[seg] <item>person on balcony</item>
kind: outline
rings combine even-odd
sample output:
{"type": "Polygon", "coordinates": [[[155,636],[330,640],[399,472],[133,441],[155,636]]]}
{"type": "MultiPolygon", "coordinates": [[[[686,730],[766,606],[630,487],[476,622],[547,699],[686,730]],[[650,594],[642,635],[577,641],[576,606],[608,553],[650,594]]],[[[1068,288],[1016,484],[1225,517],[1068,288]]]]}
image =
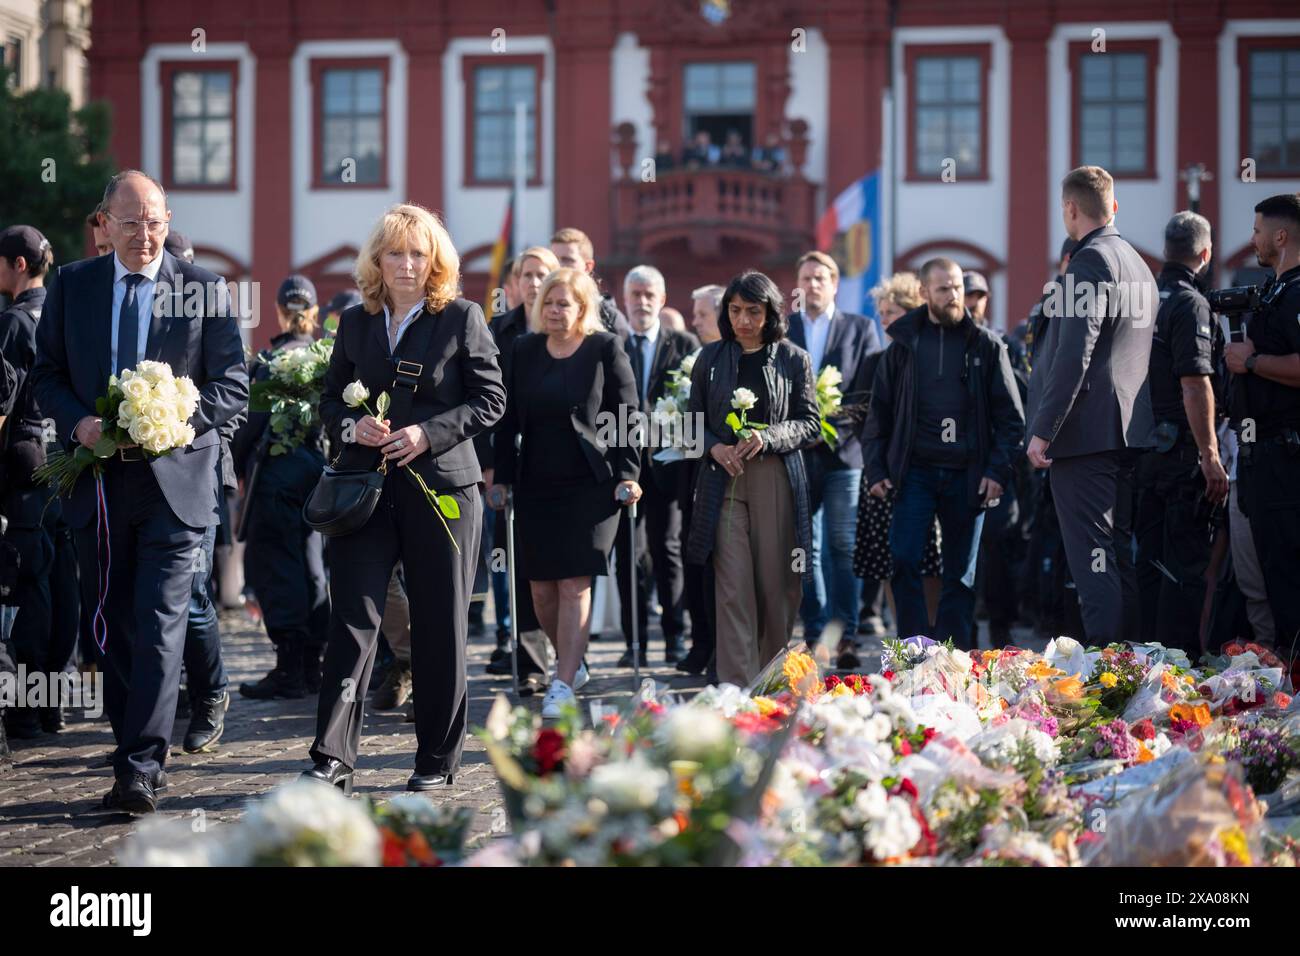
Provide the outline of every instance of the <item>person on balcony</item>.
{"type": "Polygon", "coordinates": [[[748,167],[750,163],[750,151],[746,146],[738,130],[730,129],[727,133],[726,141],[721,149],[719,163],[724,166],[735,167],[748,167]]]}
{"type": "Polygon", "coordinates": [[[704,166],[711,166],[719,164],[721,153],[720,149],[712,143],[711,135],[707,129],[701,129],[696,132],[691,143],[684,149],[682,161],[687,168],[694,169],[704,166]]]}
{"type": "Polygon", "coordinates": [[[759,170],[774,174],[782,172],[785,165],[785,151],[781,144],[781,138],[778,132],[773,131],[767,134],[764,145],[754,148],[752,162],[753,167],[759,170]]]}

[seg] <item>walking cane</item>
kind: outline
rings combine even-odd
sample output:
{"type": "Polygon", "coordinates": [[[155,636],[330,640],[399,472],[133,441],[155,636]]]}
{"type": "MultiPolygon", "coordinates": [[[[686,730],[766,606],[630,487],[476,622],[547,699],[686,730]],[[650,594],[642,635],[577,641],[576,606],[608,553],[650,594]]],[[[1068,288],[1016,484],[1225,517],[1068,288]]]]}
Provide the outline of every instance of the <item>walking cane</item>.
{"type": "Polygon", "coordinates": [[[510,621],[511,656],[513,693],[515,700],[519,701],[518,652],[519,648],[517,603],[515,569],[513,486],[506,492],[507,557],[508,597],[510,621]]]}
{"type": "Polygon", "coordinates": [[[632,632],[632,652],[634,675],[634,694],[640,686],[639,660],[640,656],[640,639],[637,609],[637,567],[635,523],[637,505],[633,501],[628,507],[629,520],[630,552],[631,557],[628,570],[630,581],[630,616],[632,632]]]}

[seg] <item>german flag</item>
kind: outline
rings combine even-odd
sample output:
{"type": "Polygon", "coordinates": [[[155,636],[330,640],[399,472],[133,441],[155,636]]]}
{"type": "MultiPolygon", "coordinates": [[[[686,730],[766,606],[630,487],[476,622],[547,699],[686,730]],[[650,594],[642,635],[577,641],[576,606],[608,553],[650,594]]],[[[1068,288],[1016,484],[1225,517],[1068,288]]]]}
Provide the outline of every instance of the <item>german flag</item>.
{"type": "Polygon", "coordinates": [[[494,300],[494,291],[502,286],[504,264],[511,253],[515,193],[513,188],[509,195],[503,223],[498,237],[493,247],[484,302],[484,310],[490,321],[494,300]]]}

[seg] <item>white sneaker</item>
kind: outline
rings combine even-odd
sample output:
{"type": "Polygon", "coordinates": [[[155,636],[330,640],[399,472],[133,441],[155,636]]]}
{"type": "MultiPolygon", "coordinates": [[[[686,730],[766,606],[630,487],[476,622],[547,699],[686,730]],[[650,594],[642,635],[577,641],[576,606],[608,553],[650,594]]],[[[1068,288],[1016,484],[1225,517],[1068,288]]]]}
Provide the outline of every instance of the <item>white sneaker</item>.
{"type": "Polygon", "coordinates": [[[557,678],[552,682],[543,702],[541,714],[543,719],[556,719],[560,717],[562,705],[576,701],[573,689],[567,684],[557,678]]]}
{"type": "Polygon", "coordinates": [[[588,683],[590,679],[585,663],[581,663],[576,673],[571,689],[575,692],[582,689],[588,683]]]}

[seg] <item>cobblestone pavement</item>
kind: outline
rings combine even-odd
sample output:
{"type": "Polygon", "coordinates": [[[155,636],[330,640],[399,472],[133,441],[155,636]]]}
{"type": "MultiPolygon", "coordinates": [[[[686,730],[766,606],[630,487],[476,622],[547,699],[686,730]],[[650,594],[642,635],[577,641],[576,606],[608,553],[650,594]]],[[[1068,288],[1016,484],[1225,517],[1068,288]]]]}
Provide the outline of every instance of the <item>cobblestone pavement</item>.
{"type": "MultiPolygon", "coordinates": [[[[314,733],[316,697],[290,701],[254,701],[238,696],[238,683],[259,678],[273,665],[272,649],[259,626],[242,610],[222,613],[223,650],[233,698],[222,739],[211,752],[188,756],[180,747],[186,721],[178,719],[167,769],[170,788],[160,797],[159,812],[215,826],[237,819],[249,797],[289,781],[310,764],[307,751],[314,733]]],[[[72,712],[65,732],[12,743],[15,765],[0,777],[0,866],[109,866],[131,826],[131,817],[100,809],[100,799],[112,784],[112,772],[104,761],[114,742],[106,719],[90,720],[72,712]]],[[[366,721],[354,792],[380,801],[403,791],[414,764],[414,725],[405,723],[401,712],[369,712],[366,721]]],[[[470,845],[479,845],[501,827],[500,794],[481,742],[470,736],[455,785],[437,799],[476,808],[470,845]]],[[[616,634],[592,643],[588,656],[592,679],[579,696],[616,705],[633,692],[632,671],[615,667],[624,645],[616,634]]],[[[490,623],[487,637],[471,640],[469,660],[470,725],[481,726],[497,693],[510,692],[511,680],[484,673],[493,645],[490,623]]],[[[687,676],[663,664],[660,633],[651,627],[650,667],[641,672],[669,688],[689,692],[704,687],[704,679],[687,676]]],[[[873,653],[863,659],[863,670],[879,669],[873,653]]],[[[540,711],[541,697],[524,698],[525,705],[540,711]]],[[[1042,646],[1018,631],[1021,646],[1042,646]]]]}

